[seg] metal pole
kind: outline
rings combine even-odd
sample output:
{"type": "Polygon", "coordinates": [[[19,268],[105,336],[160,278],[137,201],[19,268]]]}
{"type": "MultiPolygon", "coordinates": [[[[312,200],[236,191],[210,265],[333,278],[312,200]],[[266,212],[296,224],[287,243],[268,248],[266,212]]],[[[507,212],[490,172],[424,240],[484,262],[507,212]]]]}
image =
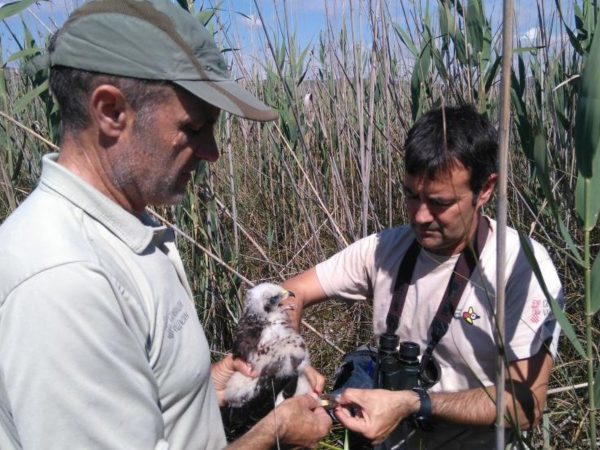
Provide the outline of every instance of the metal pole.
{"type": "Polygon", "coordinates": [[[497,200],[497,249],[496,318],[497,322],[496,331],[496,341],[498,350],[496,380],[496,450],[505,450],[505,436],[504,415],[506,402],[504,393],[505,389],[505,348],[504,344],[505,326],[505,251],[507,216],[507,185],[508,151],[510,132],[510,97],[512,58],[512,40],[513,0],[503,0],[502,63],[500,106],[498,187],[497,200]]]}

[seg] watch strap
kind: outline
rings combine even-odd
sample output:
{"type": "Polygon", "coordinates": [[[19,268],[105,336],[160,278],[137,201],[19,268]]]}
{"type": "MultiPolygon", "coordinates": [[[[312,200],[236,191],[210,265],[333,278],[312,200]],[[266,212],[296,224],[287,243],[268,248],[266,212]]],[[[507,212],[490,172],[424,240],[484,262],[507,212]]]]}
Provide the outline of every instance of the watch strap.
{"type": "Polygon", "coordinates": [[[416,420],[430,420],[432,416],[431,400],[426,390],[420,387],[415,388],[411,389],[419,395],[420,402],[420,406],[419,410],[415,415],[416,420]]]}

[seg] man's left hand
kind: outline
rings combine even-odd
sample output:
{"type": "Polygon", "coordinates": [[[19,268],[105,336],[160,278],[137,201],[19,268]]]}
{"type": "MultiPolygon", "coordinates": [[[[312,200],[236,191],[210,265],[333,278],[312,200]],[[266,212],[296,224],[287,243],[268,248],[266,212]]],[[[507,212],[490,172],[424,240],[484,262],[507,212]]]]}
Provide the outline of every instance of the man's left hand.
{"type": "Polygon", "coordinates": [[[253,371],[250,364],[240,359],[234,359],[231,354],[227,354],[222,360],[212,365],[211,370],[211,378],[216,391],[219,405],[221,407],[225,406],[225,389],[228,381],[235,372],[240,372],[244,375],[250,377],[255,377],[259,375],[253,371]]]}

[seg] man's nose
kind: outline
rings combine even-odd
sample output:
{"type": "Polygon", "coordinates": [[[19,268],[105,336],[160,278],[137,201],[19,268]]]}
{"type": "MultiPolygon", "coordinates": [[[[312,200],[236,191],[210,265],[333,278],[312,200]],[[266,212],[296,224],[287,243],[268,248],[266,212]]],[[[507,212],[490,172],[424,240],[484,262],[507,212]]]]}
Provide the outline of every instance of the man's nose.
{"type": "Polygon", "coordinates": [[[219,156],[219,149],[215,139],[214,134],[211,132],[207,134],[206,139],[201,139],[197,144],[194,150],[194,154],[195,154],[197,158],[208,162],[214,162],[218,160],[219,156]]]}
{"type": "Polygon", "coordinates": [[[414,222],[420,224],[424,224],[432,222],[434,218],[426,202],[419,202],[415,210],[414,217],[414,222]]]}

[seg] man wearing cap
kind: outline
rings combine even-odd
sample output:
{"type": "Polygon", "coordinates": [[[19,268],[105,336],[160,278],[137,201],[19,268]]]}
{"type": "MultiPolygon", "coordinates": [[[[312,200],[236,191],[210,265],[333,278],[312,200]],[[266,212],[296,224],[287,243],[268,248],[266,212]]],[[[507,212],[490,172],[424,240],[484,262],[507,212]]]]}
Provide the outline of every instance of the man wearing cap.
{"type": "MultiPolygon", "coordinates": [[[[61,153],[44,156],[40,185],[0,227],[0,407],[0,449],[32,448],[173,449],[217,449],[227,446],[219,411],[225,382],[237,369],[251,375],[251,368],[229,356],[211,367],[208,344],[194,308],[192,293],[170,229],[154,223],[144,211],[147,205],[177,204],[200,161],[217,161],[219,153],[212,131],[221,109],[252,120],[274,120],[276,114],[232,81],[211,36],[184,10],[167,0],[103,0],[91,2],[76,10],[49,46],[50,86],[62,113],[61,153]]],[[[331,420],[313,398],[306,396],[285,401],[231,448],[269,448],[278,441],[311,447],[327,433],[331,420]]]]}

